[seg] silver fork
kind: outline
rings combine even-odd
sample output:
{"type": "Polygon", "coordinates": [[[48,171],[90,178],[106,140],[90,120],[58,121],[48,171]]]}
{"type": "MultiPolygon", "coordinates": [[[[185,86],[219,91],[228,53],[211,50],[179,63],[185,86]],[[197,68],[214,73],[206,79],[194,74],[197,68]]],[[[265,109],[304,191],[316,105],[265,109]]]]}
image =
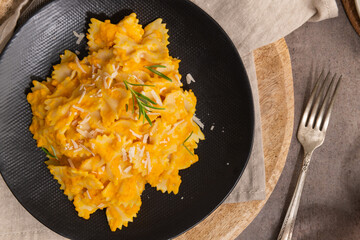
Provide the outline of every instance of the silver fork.
{"type": "Polygon", "coordinates": [[[324,77],[324,71],[323,71],[313,89],[300,123],[297,135],[298,140],[302,144],[304,151],[304,157],[301,171],[290,205],[288,209],[280,232],[277,240],[289,240],[291,239],[298,210],[305,179],[312,155],[315,149],[323,144],[328,126],[330,117],[334,102],[334,99],[336,94],[342,77],[337,78],[335,74],[332,78],[330,72],[324,77]],[[331,82],[329,85],[328,82],[331,78],[331,82]],[[332,85],[336,84],[335,89],[332,85]]]}

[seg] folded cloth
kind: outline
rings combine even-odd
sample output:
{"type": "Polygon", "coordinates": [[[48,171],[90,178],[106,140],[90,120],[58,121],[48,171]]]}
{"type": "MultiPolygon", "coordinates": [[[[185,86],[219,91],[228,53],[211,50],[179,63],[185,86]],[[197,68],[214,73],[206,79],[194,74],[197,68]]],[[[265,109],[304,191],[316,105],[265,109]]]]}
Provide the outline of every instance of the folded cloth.
{"type": "MultiPolygon", "coordinates": [[[[14,13],[8,17],[4,23],[0,25],[0,54],[5,45],[11,37],[14,29],[16,25],[18,19],[23,8],[28,2],[28,0],[23,0],[25,1],[20,2],[16,9],[14,13]]],[[[0,2],[0,9],[3,8],[5,8],[6,0],[3,7],[0,2]]],[[[0,17],[1,19],[1,15],[0,17]]]]}
{"type": "Polygon", "coordinates": [[[253,150],[247,166],[240,180],[230,195],[225,202],[230,203],[253,200],[261,200],[265,198],[265,176],[264,161],[262,143],[260,111],[255,67],[252,54],[253,50],[273,42],[287,35],[299,27],[307,21],[318,21],[338,16],[338,10],[335,0],[303,0],[299,1],[285,0],[210,0],[192,0],[217,21],[221,25],[231,38],[238,50],[246,68],[252,89],[254,101],[255,115],[255,130],[253,150]]]}
{"type": "MultiPolygon", "coordinates": [[[[260,113],[256,74],[252,51],[257,48],[275,41],[287,35],[307,21],[318,21],[337,16],[337,8],[335,0],[304,0],[298,1],[286,0],[192,0],[216,20],[229,35],[240,53],[249,77],[254,100],[255,114],[255,135],[252,153],[248,164],[238,184],[225,202],[230,203],[253,200],[260,200],[265,198],[265,177],[264,160],[262,146],[260,113]]],[[[64,239],[43,226],[21,207],[4,183],[0,177],[0,239],[6,240],[23,239],[64,239]]],[[[0,51],[15,27],[21,8],[20,8],[3,23],[0,27],[0,51]]],[[[44,0],[33,0],[31,6],[25,11],[27,12],[45,2],[44,0]]],[[[0,1],[0,10],[2,6],[0,1]]]]}

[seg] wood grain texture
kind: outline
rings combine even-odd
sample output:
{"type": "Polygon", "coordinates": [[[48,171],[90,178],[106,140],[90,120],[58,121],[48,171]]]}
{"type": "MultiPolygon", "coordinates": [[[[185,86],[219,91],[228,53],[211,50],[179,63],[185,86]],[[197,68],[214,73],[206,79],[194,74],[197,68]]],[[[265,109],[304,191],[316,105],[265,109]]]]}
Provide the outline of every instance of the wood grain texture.
{"type": "Polygon", "coordinates": [[[342,0],[343,5],[346,13],[351,23],[358,35],[360,35],[360,18],[358,13],[357,12],[355,2],[354,0],[342,0]]]}
{"type": "Polygon", "coordinates": [[[294,114],[294,97],[292,71],[289,52],[284,38],[280,40],[254,51],[255,64],[259,90],[263,140],[265,162],[266,184],[266,199],[261,201],[253,201],[241,203],[227,204],[222,205],[208,217],[203,221],[192,229],[175,239],[184,240],[190,239],[203,240],[231,240],[235,238],[250,224],[260,211],[270,196],[280,176],[286,161],[287,155],[291,140],[293,130],[294,114]]]}

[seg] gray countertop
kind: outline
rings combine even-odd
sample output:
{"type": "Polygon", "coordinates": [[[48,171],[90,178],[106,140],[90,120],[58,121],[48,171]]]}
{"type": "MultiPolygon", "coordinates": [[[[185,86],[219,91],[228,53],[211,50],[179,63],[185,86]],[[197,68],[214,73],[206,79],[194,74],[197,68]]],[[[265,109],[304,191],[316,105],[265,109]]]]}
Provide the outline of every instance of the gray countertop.
{"type": "Polygon", "coordinates": [[[345,13],[340,0],[338,0],[339,17],[316,23],[307,23],[285,38],[290,51],[293,73],[295,101],[295,119],[294,132],[286,164],[277,185],[265,206],[256,218],[236,240],[271,240],[276,239],[294,191],[302,160],[302,149],[296,138],[296,133],[301,114],[313,83],[312,75],[316,69],[325,66],[334,72],[343,74],[341,89],[338,94],[325,141],[323,145],[314,153],[306,181],[292,239],[303,240],[319,239],[330,240],[337,239],[356,240],[360,239],[360,99],[360,38],[352,27],[345,13]]]}

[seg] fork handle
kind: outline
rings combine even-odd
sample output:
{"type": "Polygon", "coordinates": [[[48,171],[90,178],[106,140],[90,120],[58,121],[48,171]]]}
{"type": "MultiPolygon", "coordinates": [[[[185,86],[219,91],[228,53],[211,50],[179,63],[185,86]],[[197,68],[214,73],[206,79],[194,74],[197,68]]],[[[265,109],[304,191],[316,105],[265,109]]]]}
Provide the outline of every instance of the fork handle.
{"type": "Polygon", "coordinates": [[[302,192],[307,172],[310,162],[313,151],[310,152],[305,152],[304,157],[303,163],[300,175],[290,204],[286,214],[285,219],[281,228],[281,230],[277,239],[280,240],[291,240],[293,232],[295,222],[300,202],[302,192]]]}

